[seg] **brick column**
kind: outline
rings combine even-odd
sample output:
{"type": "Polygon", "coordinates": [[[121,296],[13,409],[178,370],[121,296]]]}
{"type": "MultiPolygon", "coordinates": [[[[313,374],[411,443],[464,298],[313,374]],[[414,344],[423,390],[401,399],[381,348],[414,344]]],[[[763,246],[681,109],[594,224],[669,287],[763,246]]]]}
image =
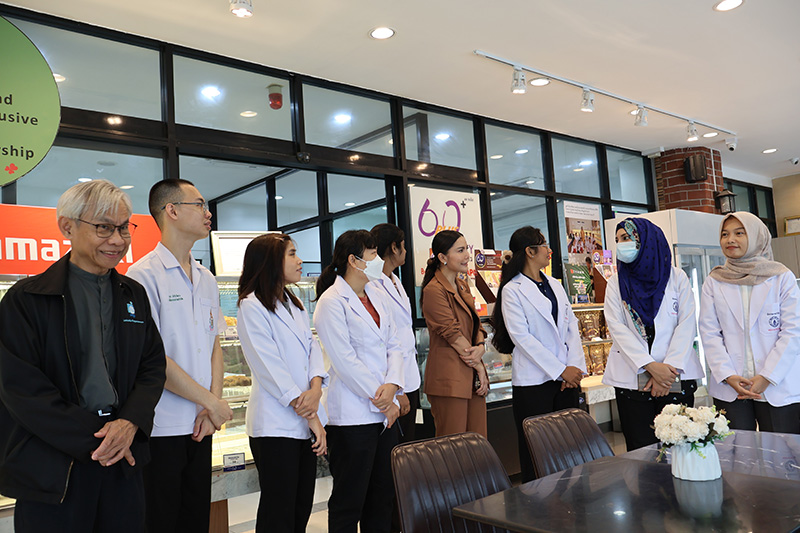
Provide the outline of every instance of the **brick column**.
{"type": "Polygon", "coordinates": [[[678,208],[713,213],[718,213],[714,198],[714,193],[723,189],[723,176],[720,152],[703,146],[670,149],[654,159],[659,210],[678,208]],[[684,171],[684,161],[687,157],[698,154],[705,156],[707,181],[692,183],[687,183],[684,171]]]}

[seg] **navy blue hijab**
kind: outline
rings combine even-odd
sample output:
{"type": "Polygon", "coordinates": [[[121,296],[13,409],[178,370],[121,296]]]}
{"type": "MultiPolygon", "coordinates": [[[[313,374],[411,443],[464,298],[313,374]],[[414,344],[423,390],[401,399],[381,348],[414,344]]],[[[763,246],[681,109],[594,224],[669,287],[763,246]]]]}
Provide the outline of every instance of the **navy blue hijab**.
{"type": "Polygon", "coordinates": [[[621,297],[638,315],[645,326],[653,327],[655,317],[660,307],[670,275],[672,266],[672,257],[670,247],[661,229],[648,220],[639,217],[626,219],[617,225],[616,230],[624,229],[638,246],[639,252],[635,260],[630,263],[617,261],[619,285],[621,297]]]}

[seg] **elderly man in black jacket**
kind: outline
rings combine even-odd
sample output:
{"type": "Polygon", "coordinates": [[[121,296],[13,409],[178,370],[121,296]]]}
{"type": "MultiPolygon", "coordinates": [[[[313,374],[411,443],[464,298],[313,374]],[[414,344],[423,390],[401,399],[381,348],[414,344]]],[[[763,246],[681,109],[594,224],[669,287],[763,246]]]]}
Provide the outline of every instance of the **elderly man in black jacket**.
{"type": "Polygon", "coordinates": [[[129,222],[132,206],[126,194],[108,181],[97,180],[70,187],[59,200],[57,210],[59,230],[72,244],[71,251],[43,273],[16,283],[0,302],[0,493],[16,498],[15,532],[91,531],[140,532],[143,528],[144,505],[141,468],[149,459],[148,441],[155,407],[161,395],[165,378],[165,357],[161,338],[151,317],[149,301],[143,286],[113,270],[127,252],[135,226],[129,222]]]}

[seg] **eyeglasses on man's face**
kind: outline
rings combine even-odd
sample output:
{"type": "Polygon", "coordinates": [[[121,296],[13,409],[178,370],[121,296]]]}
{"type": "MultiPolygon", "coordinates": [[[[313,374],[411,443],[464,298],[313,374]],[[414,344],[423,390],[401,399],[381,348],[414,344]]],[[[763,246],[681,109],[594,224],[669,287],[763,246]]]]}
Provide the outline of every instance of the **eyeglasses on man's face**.
{"type": "Polygon", "coordinates": [[[136,229],[137,225],[131,222],[127,222],[121,225],[105,224],[104,223],[98,224],[86,221],[78,218],[77,221],[94,226],[98,237],[104,239],[109,238],[113,235],[115,231],[119,231],[120,236],[126,239],[130,238],[136,229]]]}
{"type": "Polygon", "coordinates": [[[207,205],[205,201],[197,201],[195,202],[170,202],[161,207],[162,210],[166,209],[166,206],[171,204],[174,205],[191,205],[199,207],[204,214],[208,209],[207,205]]]}

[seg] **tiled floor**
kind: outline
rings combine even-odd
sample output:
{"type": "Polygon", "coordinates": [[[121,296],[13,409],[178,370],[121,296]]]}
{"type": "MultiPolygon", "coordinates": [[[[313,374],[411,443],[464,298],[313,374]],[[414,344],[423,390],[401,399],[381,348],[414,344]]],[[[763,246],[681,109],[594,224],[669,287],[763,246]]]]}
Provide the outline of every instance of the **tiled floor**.
{"type": "MultiPolygon", "coordinates": [[[[259,492],[229,500],[229,533],[254,533],[256,512],[259,496],[259,492]]],[[[327,533],[327,502],[332,486],[332,478],[326,477],[317,479],[315,494],[315,503],[307,529],[307,533],[327,533]]],[[[610,432],[605,434],[615,454],[619,455],[626,452],[625,441],[621,432],[610,432]]]]}

